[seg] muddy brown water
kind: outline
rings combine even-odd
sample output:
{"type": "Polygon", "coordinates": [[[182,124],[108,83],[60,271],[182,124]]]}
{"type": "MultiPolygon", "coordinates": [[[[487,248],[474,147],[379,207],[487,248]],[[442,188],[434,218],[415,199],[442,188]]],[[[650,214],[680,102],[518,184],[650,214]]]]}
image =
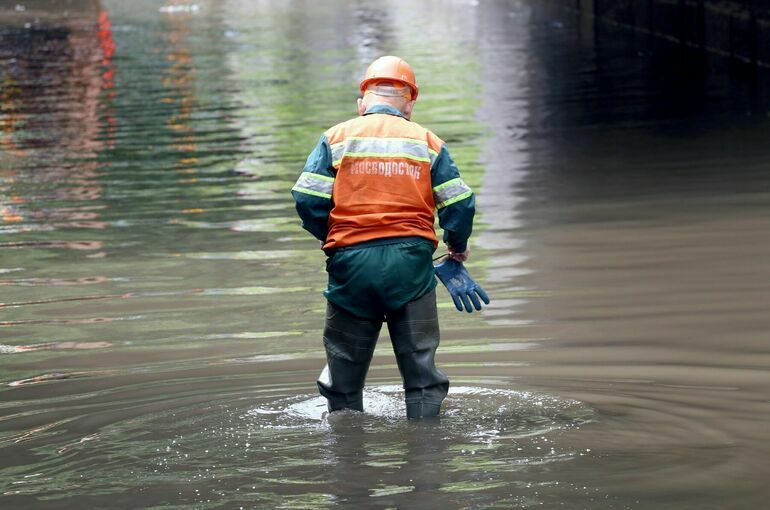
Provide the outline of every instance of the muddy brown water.
{"type": "Polygon", "coordinates": [[[68,2],[66,10],[47,1],[2,3],[0,21],[0,508],[437,508],[756,509],[768,507],[770,392],[770,155],[766,73],[608,26],[596,26],[538,2],[301,2],[68,2]],[[459,314],[444,291],[439,293],[443,340],[437,359],[453,383],[440,421],[406,422],[397,370],[386,337],[382,338],[367,383],[366,414],[327,415],[313,384],[322,366],[323,254],[298,225],[288,191],[322,130],[353,115],[357,78],[368,61],[384,53],[401,54],[415,65],[422,90],[414,118],[444,138],[477,196],[480,210],[468,266],[494,300],[481,314],[459,314]]]}

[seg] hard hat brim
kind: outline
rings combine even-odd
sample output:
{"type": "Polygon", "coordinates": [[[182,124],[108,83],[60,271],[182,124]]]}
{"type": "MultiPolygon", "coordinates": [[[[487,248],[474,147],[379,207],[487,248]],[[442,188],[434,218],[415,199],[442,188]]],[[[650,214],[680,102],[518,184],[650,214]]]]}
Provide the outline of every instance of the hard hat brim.
{"type": "Polygon", "coordinates": [[[407,87],[411,90],[411,100],[416,100],[418,93],[418,89],[416,85],[403,80],[381,77],[377,77],[373,78],[370,78],[362,81],[360,85],[360,91],[362,95],[366,94],[367,89],[370,85],[379,81],[385,81],[396,82],[401,84],[407,87]]]}

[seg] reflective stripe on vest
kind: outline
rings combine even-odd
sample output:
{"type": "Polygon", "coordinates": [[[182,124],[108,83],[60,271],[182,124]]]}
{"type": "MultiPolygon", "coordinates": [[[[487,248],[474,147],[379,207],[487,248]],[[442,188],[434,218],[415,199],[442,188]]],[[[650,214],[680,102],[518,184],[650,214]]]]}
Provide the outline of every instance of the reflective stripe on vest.
{"type": "Polygon", "coordinates": [[[334,182],[334,178],[308,172],[303,172],[292,189],[294,191],[324,198],[331,200],[334,182]]]}
{"type": "Polygon", "coordinates": [[[434,228],[435,205],[431,177],[431,168],[443,146],[443,141],[427,129],[400,116],[385,114],[371,114],[357,117],[337,125],[324,132],[332,154],[332,165],[336,171],[333,192],[333,207],[329,215],[327,239],[324,248],[329,249],[354,245],[371,240],[395,237],[421,237],[429,240],[436,246],[438,242],[434,228]]]}
{"type": "Polygon", "coordinates": [[[357,137],[349,137],[344,141],[331,146],[333,163],[333,167],[339,167],[343,157],[358,158],[376,157],[387,158],[401,158],[433,164],[438,155],[436,151],[428,147],[427,142],[420,140],[401,138],[357,137]]]}
{"type": "Polygon", "coordinates": [[[456,178],[445,182],[433,188],[433,195],[437,210],[443,208],[471,196],[472,192],[471,188],[465,184],[461,178],[456,178]]]}

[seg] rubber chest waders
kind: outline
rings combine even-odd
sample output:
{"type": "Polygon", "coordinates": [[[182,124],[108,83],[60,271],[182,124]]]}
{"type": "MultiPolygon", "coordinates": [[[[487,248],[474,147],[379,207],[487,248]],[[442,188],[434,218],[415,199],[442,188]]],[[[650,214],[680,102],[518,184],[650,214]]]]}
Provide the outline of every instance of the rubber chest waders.
{"type": "MultiPolygon", "coordinates": [[[[418,418],[438,416],[441,403],[447,394],[449,386],[448,377],[435,366],[434,358],[439,342],[439,328],[435,299],[435,290],[431,290],[428,294],[408,304],[401,310],[388,314],[385,318],[404,385],[407,417],[418,418]]],[[[348,409],[363,411],[362,394],[365,380],[383,321],[361,319],[328,302],[324,339],[327,356],[327,364],[318,380],[319,392],[327,398],[329,411],[348,409]]]]}

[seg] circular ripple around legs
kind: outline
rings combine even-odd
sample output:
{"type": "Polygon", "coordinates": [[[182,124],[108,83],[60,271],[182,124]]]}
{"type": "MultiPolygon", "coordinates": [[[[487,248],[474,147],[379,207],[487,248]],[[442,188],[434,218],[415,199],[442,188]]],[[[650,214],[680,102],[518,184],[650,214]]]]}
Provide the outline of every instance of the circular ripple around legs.
{"type": "Polygon", "coordinates": [[[365,390],[365,413],[351,412],[326,413],[325,398],[307,394],[267,398],[245,396],[136,416],[102,427],[97,433],[49,452],[39,451],[43,459],[32,474],[13,486],[16,495],[65,501],[71,498],[95,507],[103,504],[126,505],[139,495],[161,505],[272,507],[329,507],[342,502],[365,505],[373,500],[398,506],[417,498],[430,498],[420,507],[431,508],[440,503],[455,507],[471,493],[477,504],[500,503],[507,492],[498,489],[522,483],[522,476],[533,479],[543,476],[543,466],[574,458],[576,452],[554,446],[553,438],[560,430],[571,429],[592,421],[594,411],[579,402],[525,392],[479,387],[453,387],[445,402],[440,419],[406,421],[402,389],[397,386],[375,386],[365,390]]]}
{"type": "MultiPolygon", "coordinates": [[[[555,429],[577,426],[591,420],[592,411],[576,401],[519,391],[478,387],[460,386],[451,388],[442,408],[442,428],[475,436],[480,434],[479,429],[497,424],[498,428],[485,431],[487,435],[503,435],[510,438],[531,436],[547,433],[555,429]]],[[[326,400],[320,396],[297,396],[284,399],[253,409],[249,413],[255,420],[268,426],[287,427],[322,426],[327,423],[326,400]]],[[[368,387],[364,394],[365,413],[358,418],[363,422],[386,424],[393,422],[399,423],[406,417],[402,389],[398,385],[368,387]]]]}

